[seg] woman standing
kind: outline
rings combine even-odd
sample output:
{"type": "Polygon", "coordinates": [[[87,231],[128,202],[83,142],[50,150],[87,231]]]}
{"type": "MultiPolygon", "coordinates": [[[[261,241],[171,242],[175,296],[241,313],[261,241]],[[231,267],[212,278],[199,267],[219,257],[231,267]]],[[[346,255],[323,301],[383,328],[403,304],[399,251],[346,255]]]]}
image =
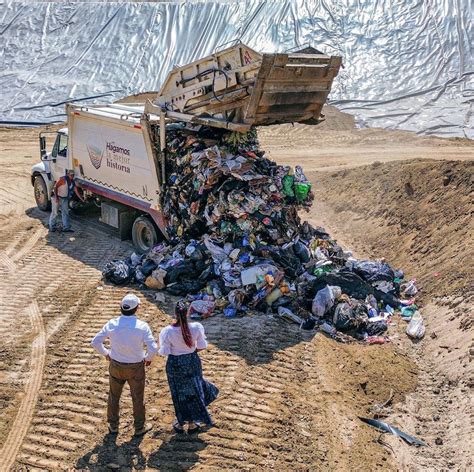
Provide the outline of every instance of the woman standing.
{"type": "Polygon", "coordinates": [[[162,329],[159,338],[160,346],[159,353],[164,356],[168,356],[166,367],[167,377],[176,415],[176,420],[173,424],[174,430],[178,433],[184,433],[184,425],[188,423],[188,434],[198,433],[201,429],[199,422],[211,426],[212,421],[206,407],[217,398],[219,391],[214,385],[203,378],[201,362],[197,352],[207,348],[207,343],[203,326],[196,322],[189,322],[186,306],[183,302],[178,302],[175,310],[176,322],[162,329]]]}

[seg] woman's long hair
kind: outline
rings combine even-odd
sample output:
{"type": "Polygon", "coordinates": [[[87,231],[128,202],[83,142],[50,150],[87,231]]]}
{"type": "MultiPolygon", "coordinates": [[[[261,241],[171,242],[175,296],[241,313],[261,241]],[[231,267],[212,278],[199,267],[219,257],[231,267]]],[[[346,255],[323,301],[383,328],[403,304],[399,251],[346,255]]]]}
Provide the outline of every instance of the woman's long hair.
{"type": "Polygon", "coordinates": [[[191,333],[189,328],[187,314],[187,309],[186,305],[182,302],[177,302],[175,310],[176,321],[173,326],[181,328],[181,332],[185,343],[188,347],[193,347],[193,341],[191,333]]]}

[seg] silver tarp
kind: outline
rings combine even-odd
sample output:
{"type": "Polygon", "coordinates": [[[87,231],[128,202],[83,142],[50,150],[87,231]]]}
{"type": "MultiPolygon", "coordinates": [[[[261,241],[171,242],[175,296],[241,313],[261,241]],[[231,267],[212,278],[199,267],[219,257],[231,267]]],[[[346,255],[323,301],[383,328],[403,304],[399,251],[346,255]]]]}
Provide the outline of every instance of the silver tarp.
{"type": "Polygon", "coordinates": [[[328,54],[344,56],[344,68],[335,82],[330,100],[340,109],[356,116],[360,125],[412,130],[420,133],[474,138],[472,111],[474,72],[472,49],[469,39],[473,38],[470,0],[378,0],[369,1],[353,0],[205,1],[200,2],[168,3],[54,3],[8,2],[0,5],[0,123],[31,125],[64,120],[64,103],[68,101],[112,101],[122,96],[157,89],[173,65],[186,63],[212,52],[230,41],[238,39],[261,52],[285,51],[295,47],[310,44],[328,54]]]}

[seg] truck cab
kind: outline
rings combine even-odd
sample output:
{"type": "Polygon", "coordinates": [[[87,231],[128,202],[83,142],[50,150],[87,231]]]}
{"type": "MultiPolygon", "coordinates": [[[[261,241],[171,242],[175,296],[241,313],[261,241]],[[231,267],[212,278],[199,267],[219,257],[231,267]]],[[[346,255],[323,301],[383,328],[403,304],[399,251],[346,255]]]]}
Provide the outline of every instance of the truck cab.
{"type": "Polygon", "coordinates": [[[31,182],[34,188],[34,194],[36,203],[39,209],[45,211],[50,209],[51,203],[51,192],[55,181],[60,177],[65,175],[66,169],[71,168],[68,157],[68,128],[63,128],[55,132],[42,132],[39,136],[41,162],[33,166],[31,174],[31,182]],[[46,138],[51,135],[55,135],[55,139],[51,151],[47,152],[46,138]]]}

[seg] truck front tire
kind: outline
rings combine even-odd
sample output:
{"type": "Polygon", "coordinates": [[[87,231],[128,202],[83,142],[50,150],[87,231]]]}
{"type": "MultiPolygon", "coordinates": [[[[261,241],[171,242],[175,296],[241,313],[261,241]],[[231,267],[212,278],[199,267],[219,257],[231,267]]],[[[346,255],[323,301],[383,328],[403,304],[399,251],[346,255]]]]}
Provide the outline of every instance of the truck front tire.
{"type": "Polygon", "coordinates": [[[34,177],[34,184],[33,182],[35,200],[38,208],[43,211],[47,211],[51,209],[51,202],[48,197],[47,186],[42,176],[38,175],[34,177]]]}
{"type": "Polygon", "coordinates": [[[158,232],[154,224],[147,216],[141,216],[136,218],[133,224],[132,231],[132,237],[133,243],[138,253],[142,254],[147,252],[158,243],[158,232]]]}

